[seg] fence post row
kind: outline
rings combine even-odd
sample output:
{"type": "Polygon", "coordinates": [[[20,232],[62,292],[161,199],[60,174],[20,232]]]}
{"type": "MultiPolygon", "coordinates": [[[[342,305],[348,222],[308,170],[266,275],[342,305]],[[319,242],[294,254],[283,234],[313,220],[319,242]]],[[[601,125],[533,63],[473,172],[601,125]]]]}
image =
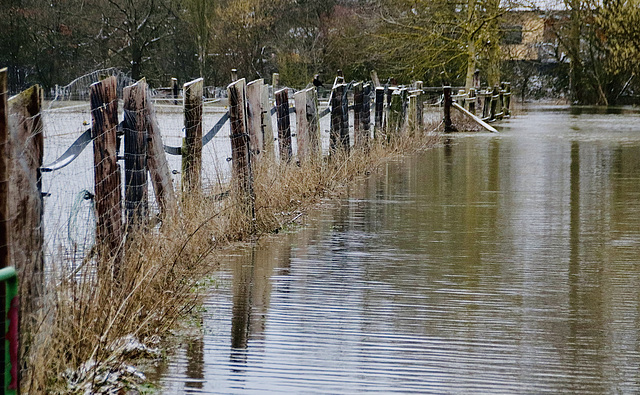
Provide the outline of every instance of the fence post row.
{"type": "Polygon", "coordinates": [[[292,141],[290,121],[288,91],[287,87],[275,92],[278,133],[279,149],[280,159],[287,162],[291,161],[293,155],[292,148],[292,141]]]}
{"type": "Polygon", "coordinates": [[[202,122],[203,100],[203,79],[199,78],[188,83],[184,84],[184,117],[185,135],[182,152],[182,190],[185,192],[192,192],[201,193],[202,140],[202,122]]]}
{"type": "Polygon", "coordinates": [[[127,224],[131,225],[146,221],[148,209],[147,166],[147,120],[146,111],[147,107],[146,82],[143,78],[135,84],[124,88],[123,92],[124,106],[124,153],[125,175],[125,209],[127,224]]]}
{"type": "Polygon", "coordinates": [[[122,222],[121,185],[120,170],[117,160],[117,145],[116,141],[118,107],[116,78],[112,76],[91,85],[90,90],[91,113],[93,121],[92,132],[94,155],[95,195],[94,199],[96,215],[96,239],[103,245],[99,247],[98,254],[104,259],[113,259],[116,272],[123,258],[121,243],[123,239],[122,222]]]}

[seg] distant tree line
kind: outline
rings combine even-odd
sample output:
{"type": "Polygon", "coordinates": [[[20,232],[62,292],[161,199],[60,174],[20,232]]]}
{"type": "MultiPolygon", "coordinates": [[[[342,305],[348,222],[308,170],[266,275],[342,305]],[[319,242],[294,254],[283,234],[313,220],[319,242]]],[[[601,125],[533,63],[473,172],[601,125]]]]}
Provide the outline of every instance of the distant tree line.
{"type": "MultiPolygon", "coordinates": [[[[81,75],[100,68],[118,67],[129,72],[132,78],[146,77],[152,86],[167,86],[172,76],[184,81],[203,76],[207,85],[223,86],[229,83],[229,69],[236,68],[243,77],[268,79],[272,72],[279,72],[282,84],[302,88],[317,74],[329,81],[337,69],[342,69],[347,79],[367,79],[371,68],[399,83],[422,79],[427,85],[453,84],[470,86],[476,69],[482,70],[483,83],[494,85],[504,76],[517,79],[532,71],[512,65],[501,51],[500,44],[506,33],[504,27],[511,11],[530,8],[525,0],[150,0],[0,0],[0,65],[10,67],[10,90],[15,91],[38,82],[47,90],[58,84],[63,85],[81,75]]],[[[566,20],[555,29],[559,45],[557,67],[547,68],[558,88],[577,103],[613,104],[621,96],[637,91],[637,75],[640,62],[640,0],[563,0],[562,11],[549,11],[549,17],[555,12],[566,20]]]]}

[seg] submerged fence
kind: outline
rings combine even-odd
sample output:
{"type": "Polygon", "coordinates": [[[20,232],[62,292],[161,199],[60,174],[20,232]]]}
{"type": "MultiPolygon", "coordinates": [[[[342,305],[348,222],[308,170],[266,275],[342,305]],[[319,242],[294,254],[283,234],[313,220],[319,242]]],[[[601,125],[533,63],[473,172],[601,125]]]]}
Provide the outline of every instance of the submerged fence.
{"type": "MultiPolygon", "coordinates": [[[[489,90],[452,93],[449,87],[437,88],[438,103],[428,103],[427,96],[434,88],[424,88],[419,80],[410,86],[381,86],[374,73],[372,82],[345,82],[341,76],[336,77],[325,108],[321,109],[317,88],[312,87],[295,92],[288,88],[277,89],[260,79],[247,83],[245,79],[236,79],[227,88],[227,109],[205,108],[203,79],[198,79],[184,84],[182,109],[171,103],[165,107],[155,104],[145,80],[124,82],[114,75],[94,82],[78,91],[88,94],[89,104],[86,113],[74,112],[87,104],[81,101],[55,110],[44,111],[42,90],[37,85],[8,100],[5,69],[0,71],[0,150],[0,267],[16,267],[20,280],[21,310],[25,318],[39,307],[43,293],[46,257],[61,253],[70,264],[95,258],[114,260],[116,270],[122,258],[128,228],[148,227],[151,217],[175,213],[179,205],[177,189],[183,194],[202,194],[218,187],[217,197],[227,196],[229,189],[239,193],[251,215],[254,211],[253,163],[268,155],[285,163],[320,163],[323,157],[356,149],[367,149],[373,140],[390,142],[404,134],[424,132],[426,106],[441,105],[444,131],[455,131],[451,118],[451,108],[461,109],[482,121],[492,121],[509,116],[510,93],[508,84],[489,90]],[[46,120],[56,114],[68,114],[68,125],[55,126],[59,133],[48,133],[46,120]],[[45,139],[55,137],[67,143],[46,150],[45,139]],[[83,188],[68,188],[75,180],[83,180],[83,188]],[[48,199],[55,199],[61,204],[49,209],[48,199]],[[66,228],[66,236],[61,233],[61,222],[66,228]],[[205,128],[205,122],[214,122],[210,128],[205,128]],[[77,168],[67,167],[75,161],[77,168]],[[56,226],[47,222],[57,220],[56,226]]],[[[169,100],[177,102],[179,88],[174,79],[169,100]]],[[[60,94],[71,91],[67,87],[56,90],[60,94]]]]}

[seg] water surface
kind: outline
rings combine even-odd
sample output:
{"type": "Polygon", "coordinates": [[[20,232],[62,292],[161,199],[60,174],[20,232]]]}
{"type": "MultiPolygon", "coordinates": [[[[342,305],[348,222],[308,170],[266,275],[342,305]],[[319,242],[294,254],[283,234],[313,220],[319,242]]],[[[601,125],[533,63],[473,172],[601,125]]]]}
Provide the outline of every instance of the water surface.
{"type": "Polygon", "coordinates": [[[207,299],[202,317],[202,335],[192,337],[161,372],[164,393],[344,393],[369,392],[392,393],[640,393],[640,114],[632,110],[601,111],[537,106],[501,124],[501,134],[463,134],[452,136],[442,146],[403,160],[389,163],[371,177],[351,187],[346,199],[327,203],[305,218],[303,227],[286,234],[270,237],[230,255],[207,299]]]}

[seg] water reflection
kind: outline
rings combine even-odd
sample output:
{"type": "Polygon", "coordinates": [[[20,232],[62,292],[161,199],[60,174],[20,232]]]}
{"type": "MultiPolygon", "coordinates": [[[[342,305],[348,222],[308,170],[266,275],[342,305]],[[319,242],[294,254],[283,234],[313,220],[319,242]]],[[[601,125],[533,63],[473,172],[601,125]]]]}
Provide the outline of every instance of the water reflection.
{"type": "Polygon", "coordinates": [[[201,374],[202,391],[216,393],[252,392],[393,393],[514,393],[518,392],[633,393],[640,391],[640,212],[640,117],[637,113],[603,114],[571,114],[566,108],[559,111],[533,111],[506,122],[502,135],[454,135],[440,147],[405,160],[388,163],[369,179],[350,187],[348,198],[327,203],[297,232],[274,237],[237,253],[220,275],[228,281],[211,295],[212,312],[203,318],[207,332],[202,353],[188,352],[186,367],[193,359],[201,369],[170,368],[164,382],[167,392],[182,392],[174,383],[201,374]]]}

